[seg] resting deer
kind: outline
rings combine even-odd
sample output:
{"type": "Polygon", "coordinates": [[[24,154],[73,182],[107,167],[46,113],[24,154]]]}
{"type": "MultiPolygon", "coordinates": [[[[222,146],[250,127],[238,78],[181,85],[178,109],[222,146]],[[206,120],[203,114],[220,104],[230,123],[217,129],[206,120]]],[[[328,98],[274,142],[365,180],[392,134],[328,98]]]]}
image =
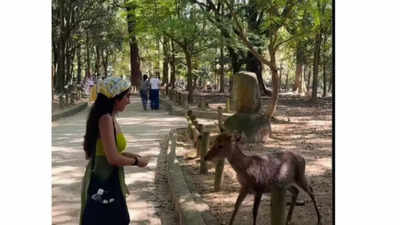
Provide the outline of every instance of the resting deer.
{"type": "Polygon", "coordinates": [[[311,186],[307,182],[305,175],[305,161],[303,157],[291,152],[271,153],[262,157],[254,155],[250,156],[244,155],[237,144],[240,139],[240,135],[223,133],[216,137],[216,141],[206,155],[205,160],[222,160],[226,157],[237,174],[237,178],[241,186],[240,192],[235,204],[234,210],[228,225],[232,225],[236,214],[242,202],[249,193],[255,194],[253,209],[253,225],[256,225],[257,214],[261,198],[263,193],[269,193],[275,188],[287,188],[292,194],[291,203],[287,217],[286,224],[289,224],[300,188],[306,192],[311,198],[315,208],[318,218],[318,225],[320,225],[321,218],[311,186]]]}

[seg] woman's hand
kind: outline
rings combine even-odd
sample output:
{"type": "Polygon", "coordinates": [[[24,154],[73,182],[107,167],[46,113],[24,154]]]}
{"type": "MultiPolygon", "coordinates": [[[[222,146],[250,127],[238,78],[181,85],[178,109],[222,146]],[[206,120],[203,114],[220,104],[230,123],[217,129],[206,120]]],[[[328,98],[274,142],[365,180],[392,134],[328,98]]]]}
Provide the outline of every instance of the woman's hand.
{"type": "Polygon", "coordinates": [[[138,159],[137,157],[138,163],[136,164],[140,167],[146,167],[148,163],[149,162],[147,158],[139,157],[138,159]]]}
{"type": "Polygon", "coordinates": [[[140,155],[128,152],[125,152],[121,153],[121,154],[127,157],[136,159],[137,161],[137,166],[142,167],[148,166],[147,165],[149,160],[145,157],[141,157],[140,155]]]}

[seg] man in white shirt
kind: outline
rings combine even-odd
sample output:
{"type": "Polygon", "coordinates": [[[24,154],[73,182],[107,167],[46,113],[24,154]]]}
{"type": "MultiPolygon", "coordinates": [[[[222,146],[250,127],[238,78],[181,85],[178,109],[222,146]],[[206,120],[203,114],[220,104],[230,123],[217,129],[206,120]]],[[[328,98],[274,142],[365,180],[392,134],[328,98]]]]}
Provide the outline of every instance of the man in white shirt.
{"type": "Polygon", "coordinates": [[[159,73],[156,73],[156,76],[152,76],[150,79],[150,93],[151,109],[154,110],[158,110],[159,108],[159,91],[161,82],[159,78],[159,73]]]}

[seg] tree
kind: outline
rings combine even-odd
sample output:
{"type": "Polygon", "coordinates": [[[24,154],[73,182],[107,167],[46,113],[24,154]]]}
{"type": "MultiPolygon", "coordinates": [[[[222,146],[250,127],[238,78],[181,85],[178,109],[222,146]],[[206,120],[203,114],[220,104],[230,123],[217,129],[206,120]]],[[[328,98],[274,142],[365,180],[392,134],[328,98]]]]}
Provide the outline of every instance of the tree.
{"type": "Polygon", "coordinates": [[[208,39],[213,33],[209,26],[200,12],[198,8],[192,6],[186,1],[171,1],[154,1],[154,12],[152,20],[153,26],[157,28],[160,33],[159,34],[167,37],[173,41],[178,46],[179,46],[184,55],[187,71],[186,76],[187,80],[188,100],[189,104],[193,102],[194,76],[193,71],[195,66],[194,63],[194,58],[214,44],[215,44],[212,38],[208,39]]]}
{"type": "Polygon", "coordinates": [[[131,81],[134,86],[139,87],[140,85],[142,74],[140,68],[140,63],[139,50],[137,41],[136,36],[136,11],[135,11],[138,6],[138,3],[134,0],[125,0],[125,5],[127,12],[127,20],[129,36],[130,54],[131,76],[131,81]]]}
{"type": "Polygon", "coordinates": [[[263,27],[262,33],[265,35],[262,37],[255,37],[266,42],[268,56],[264,56],[260,54],[256,47],[250,42],[248,37],[252,34],[243,26],[243,24],[238,16],[237,10],[240,6],[240,4],[234,4],[226,0],[224,0],[228,7],[232,15],[233,21],[233,25],[238,31],[236,34],[239,39],[251,52],[259,61],[268,66],[272,74],[272,96],[271,105],[267,108],[266,115],[269,119],[272,117],[276,109],[278,101],[279,83],[278,71],[276,55],[281,45],[298,37],[298,36],[292,36],[283,30],[285,24],[289,23],[291,18],[291,14],[294,8],[298,6],[295,1],[272,1],[265,4],[261,4],[257,2],[257,7],[266,9],[265,10],[267,20],[263,21],[262,27],[263,27]]]}
{"type": "Polygon", "coordinates": [[[316,0],[310,4],[317,7],[310,7],[313,9],[312,12],[314,19],[314,27],[316,31],[314,41],[315,41],[314,48],[313,71],[312,97],[311,100],[312,102],[316,102],[317,98],[319,82],[319,78],[318,73],[319,75],[320,58],[322,38],[323,35],[331,25],[331,17],[332,17],[330,1],[326,0],[316,0]]]}

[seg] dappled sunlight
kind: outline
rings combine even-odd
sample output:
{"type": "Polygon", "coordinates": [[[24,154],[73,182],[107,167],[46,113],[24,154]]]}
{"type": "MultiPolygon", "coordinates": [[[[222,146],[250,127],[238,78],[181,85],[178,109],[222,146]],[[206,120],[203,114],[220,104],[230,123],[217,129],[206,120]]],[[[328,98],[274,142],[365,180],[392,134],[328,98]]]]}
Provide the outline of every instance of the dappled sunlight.
{"type": "Polygon", "coordinates": [[[52,171],[52,182],[53,186],[58,185],[68,185],[73,184],[77,182],[80,182],[83,176],[83,171],[85,170],[81,167],[72,166],[68,166],[64,165],[65,166],[53,166],[52,171]]]}
{"type": "MultiPolygon", "coordinates": [[[[59,146],[54,146],[52,147],[52,151],[53,153],[60,152],[66,152],[77,151],[79,150],[75,147],[71,147],[59,146]]],[[[58,155],[53,154],[53,157],[55,157],[58,155]]],[[[54,161],[54,159],[57,160],[57,158],[53,158],[54,161]]]]}
{"type": "Polygon", "coordinates": [[[331,120],[327,120],[329,119],[325,120],[309,120],[307,123],[310,125],[317,125],[322,126],[331,125],[331,120]]]}
{"type": "Polygon", "coordinates": [[[326,158],[322,158],[311,161],[309,161],[306,167],[306,173],[307,175],[316,176],[322,175],[326,173],[327,171],[331,171],[332,167],[332,162],[330,156],[328,159],[328,157],[326,158]]]}
{"type": "Polygon", "coordinates": [[[126,170],[125,178],[127,185],[133,184],[137,181],[139,180],[142,181],[146,181],[150,182],[153,180],[154,176],[154,172],[152,171],[146,171],[145,173],[145,170],[140,168],[135,168],[136,171],[135,172],[131,172],[126,170]]]}

